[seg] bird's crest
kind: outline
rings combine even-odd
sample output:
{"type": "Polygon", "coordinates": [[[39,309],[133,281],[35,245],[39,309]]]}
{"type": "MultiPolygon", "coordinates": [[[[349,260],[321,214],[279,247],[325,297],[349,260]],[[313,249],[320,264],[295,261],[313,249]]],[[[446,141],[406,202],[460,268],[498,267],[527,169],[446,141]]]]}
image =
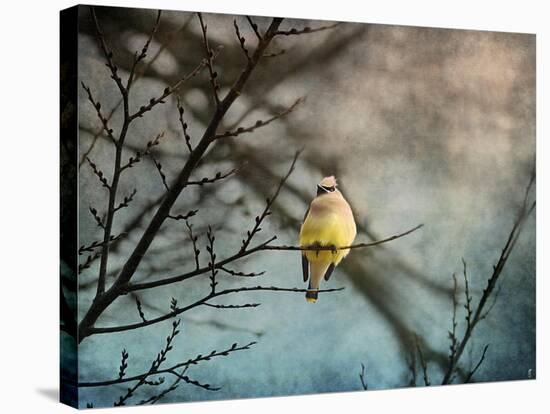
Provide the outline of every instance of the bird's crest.
{"type": "Polygon", "coordinates": [[[323,178],[320,183],[321,186],[328,188],[337,186],[336,178],[333,176],[329,176],[323,178]]]}

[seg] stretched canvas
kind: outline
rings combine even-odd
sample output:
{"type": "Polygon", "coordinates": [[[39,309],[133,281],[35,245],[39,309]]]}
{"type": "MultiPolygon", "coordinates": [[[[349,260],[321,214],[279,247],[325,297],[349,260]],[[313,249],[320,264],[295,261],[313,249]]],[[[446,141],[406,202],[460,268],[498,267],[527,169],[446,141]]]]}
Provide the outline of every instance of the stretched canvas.
{"type": "Polygon", "coordinates": [[[61,401],[82,408],[387,389],[535,378],[535,34],[524,34],[145,9],[79,6],[61,11],[61,401]]]}

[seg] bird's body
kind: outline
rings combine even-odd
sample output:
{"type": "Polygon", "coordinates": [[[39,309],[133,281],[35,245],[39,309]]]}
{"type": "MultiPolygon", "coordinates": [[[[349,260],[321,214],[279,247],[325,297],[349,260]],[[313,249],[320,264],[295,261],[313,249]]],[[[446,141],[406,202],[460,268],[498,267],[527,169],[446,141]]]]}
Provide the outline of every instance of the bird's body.
{"type": "Polygon", "coordinates": [[[302,260],[304,281],[309,280],[308,292],[306,294],[306,300],[316,302],[320,282],[323,277],[328,280],[334,269],[349,252],[349,250],[336,250],[342,247],[349,246],[353,243],[356,235],[356,227],[351,208],[340,192],[336,188],[336,180],[332,177],[325,177],[318,186],[317,196],[311,203],[301,228],[299,240],[301,247],[329,246],[334,250],[303,250],[302,255],[302,260]]]}

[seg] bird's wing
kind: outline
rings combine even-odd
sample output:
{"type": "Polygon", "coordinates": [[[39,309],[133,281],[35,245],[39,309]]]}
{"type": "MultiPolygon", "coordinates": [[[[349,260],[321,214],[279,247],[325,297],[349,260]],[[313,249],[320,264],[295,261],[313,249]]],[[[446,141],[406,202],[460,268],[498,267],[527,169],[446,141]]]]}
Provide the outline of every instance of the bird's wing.
{"type": "Polygon", "coordinates": [[[330,278],[335,268],[335,264],[333,263],[331,263],[329,267],[327,269],[324,275],[325,282],[326,280],[327,282],[330,278]]]}
{"type": "MultiPolygon", "coordinates": [[[[308,279],[309,277],[309,264],[307,259],[305,255],[305,251],[302,251],[302,262],[303,280],[305,283],[308,279]]],[[[306,211],[302,222],[304,222],[310,210],[310,209],[309,205],[306,211]]]]}
{"type": "Polygon", "coordinates": [[[302,256],[302,266],[303,276],[303,280],[305,283],[308,279],[309,275],[309,263],[305,255],[303,253],[302,256]]]}

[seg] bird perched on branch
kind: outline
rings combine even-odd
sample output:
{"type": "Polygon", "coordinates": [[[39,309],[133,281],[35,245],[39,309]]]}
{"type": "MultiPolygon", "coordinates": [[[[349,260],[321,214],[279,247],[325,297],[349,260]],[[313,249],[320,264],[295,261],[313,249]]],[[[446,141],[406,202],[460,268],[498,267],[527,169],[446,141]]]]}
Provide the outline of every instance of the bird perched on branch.
{"type": "Polygon", "coordinates": [[[331,247],[331,250],[302,250],[302,266],[304,283],[310,278],[306,297],[307,302],[317,302],[319,285],[322,278],[328,281],[335,268],[348,253],[349,249],[338,250],[342,247],[349,246],[354,242],[356,234],[356,226],[351,208],[338,189],[335,176],[324,177],[317,187],[317,195],[312,201],[307,211],[300,232],[299,241],[301,248],[331,247]]]}

